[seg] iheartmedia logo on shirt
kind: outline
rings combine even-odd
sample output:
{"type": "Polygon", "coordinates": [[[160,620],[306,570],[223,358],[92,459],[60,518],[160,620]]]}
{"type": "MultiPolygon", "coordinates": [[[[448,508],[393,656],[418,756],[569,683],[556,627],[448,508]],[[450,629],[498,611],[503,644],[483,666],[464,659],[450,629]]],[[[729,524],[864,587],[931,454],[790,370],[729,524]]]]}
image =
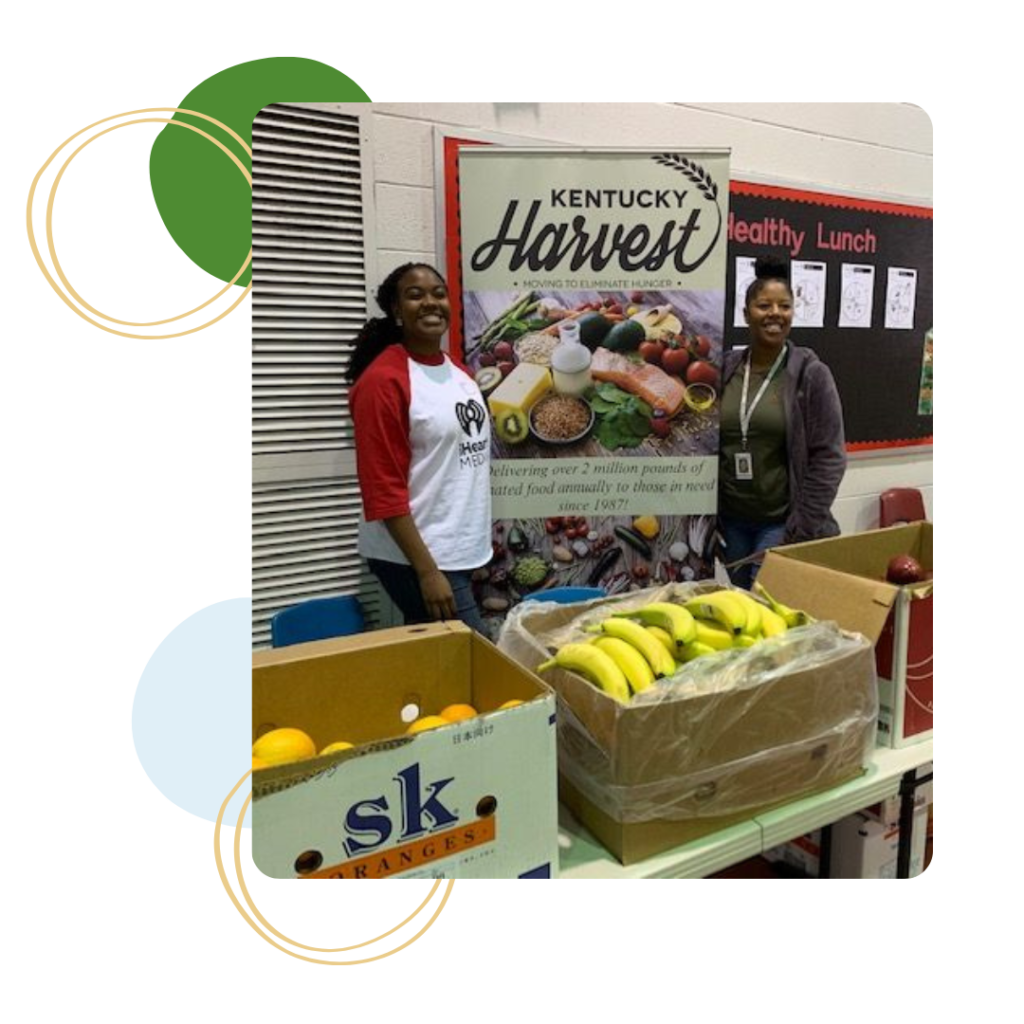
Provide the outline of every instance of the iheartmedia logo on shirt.
{"type": "Polygon", "coordinates": [[[467,403],[458,402],[455,407],[456,416],[464,433],[471,437],[473,433],[473,427],[478,435],[482,432],[486,419],[486,412],[481,404],[472,399],[467,403]]]}
{"type": "Polygon", "coordinates": [[[460,467],[473,467],[482,465],[486,458],[486,453],[490,443],[488,438],[474,442],[462,442],[459,446],[460,467]]]}

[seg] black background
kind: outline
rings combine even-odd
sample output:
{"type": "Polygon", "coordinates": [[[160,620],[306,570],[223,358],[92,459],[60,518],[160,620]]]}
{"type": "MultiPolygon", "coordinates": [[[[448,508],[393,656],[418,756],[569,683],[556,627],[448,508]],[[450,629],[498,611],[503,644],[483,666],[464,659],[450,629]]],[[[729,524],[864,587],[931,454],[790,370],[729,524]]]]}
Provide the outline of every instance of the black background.
{"type": "Polygon", "coordinates": [[[805,236],[801,251],[793,258],[785,248],[729,241],[728,249],[725,347],[748,344],[747,327],[732,327],[737,257],[773,254],[798,260],[822,261],[828,266],[824,328],[793,328],[791,341],[815,350],[834,374],[843,404],[847,445],[854,447],[895,447],[932,438],[932,416],[917,415],[925,333],[932,327],[932,219],[883,209],[877,204],[796,190],[774,189],[771,196],[747,194],[743,182],[732,182],[729,209],[736,219],[753,223],[768,218],[782,219],[805,236]],[[870,328],[839,328],[843,262],[875,266],[873,305],[870,328]],[[889,267],[913,268],[918,274],[913,330],[885,330],[885,305],[889,267]],[[817,248],[819,221],[826,240],[830,231],[863,232],[866,227],[877,237],[876,253],[836,252],[817,248]],[[830,205],[838,201],[848,205],[830,205]]]}

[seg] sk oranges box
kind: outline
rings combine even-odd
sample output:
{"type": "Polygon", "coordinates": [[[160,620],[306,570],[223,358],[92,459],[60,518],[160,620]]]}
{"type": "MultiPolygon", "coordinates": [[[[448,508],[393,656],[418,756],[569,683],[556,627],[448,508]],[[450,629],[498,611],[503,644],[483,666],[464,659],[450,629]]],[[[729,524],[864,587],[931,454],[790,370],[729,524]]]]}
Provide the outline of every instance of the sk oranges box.
{"type": "Polygon", "coordinates": [[[460,622],[384,630],[253,654],[252,728],[254,740],[277,728],[300,729],[312,738],[317,751],[341,740],[354,745],[323,756],[261,769],[253,773],[253,859],[264,875],[285,878],[552,878],[557,868],[557,795],[553,696],[546,686],[460,622]],[[479,715],[411,734],[408,721],[414,714],[421,719],[460,704],[476,709],[479,715]]]}

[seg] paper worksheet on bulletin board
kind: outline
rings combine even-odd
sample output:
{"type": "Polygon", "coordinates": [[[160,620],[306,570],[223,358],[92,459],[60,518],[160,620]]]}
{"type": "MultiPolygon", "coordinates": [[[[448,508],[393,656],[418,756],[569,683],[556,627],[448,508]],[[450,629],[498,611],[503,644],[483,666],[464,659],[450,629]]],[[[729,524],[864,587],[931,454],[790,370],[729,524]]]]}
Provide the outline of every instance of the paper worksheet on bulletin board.
{"type": "Polygon", "coordinates": [[[842,399],[848,449],[854,451],[932,445],[932,209],[928,207],[838,195],[820,191],[732,180],[730,187],[728,238],[726,347],[745,345],[748,337],[741,307],[756,256],[772,254],[789,258],[794,299],[793,343],[813,348],[832,370],[842,399]]]}

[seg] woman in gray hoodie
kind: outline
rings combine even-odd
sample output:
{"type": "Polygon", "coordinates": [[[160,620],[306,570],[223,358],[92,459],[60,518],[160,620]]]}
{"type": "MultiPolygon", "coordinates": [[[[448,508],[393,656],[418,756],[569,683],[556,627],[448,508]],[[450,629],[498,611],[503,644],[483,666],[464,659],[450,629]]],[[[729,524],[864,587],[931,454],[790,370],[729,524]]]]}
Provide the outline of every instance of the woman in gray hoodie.
{"type": "Polygon", "coordinates": [[[787,264],[770,258],[758,258],[754,279],[747,292],[744,311],[750,334],[749,347],[729,351],[724,356],[719,486],[719,532],[724,546],[720,554],[734,584],[749,589],[760,565],[754,556],[772,546],[838,535],[840,529],[830,510],[846,468],[842,407],[832,373],[811,349],[794,345],[788,340],[793,317],[793,299],[787,264]]]}

